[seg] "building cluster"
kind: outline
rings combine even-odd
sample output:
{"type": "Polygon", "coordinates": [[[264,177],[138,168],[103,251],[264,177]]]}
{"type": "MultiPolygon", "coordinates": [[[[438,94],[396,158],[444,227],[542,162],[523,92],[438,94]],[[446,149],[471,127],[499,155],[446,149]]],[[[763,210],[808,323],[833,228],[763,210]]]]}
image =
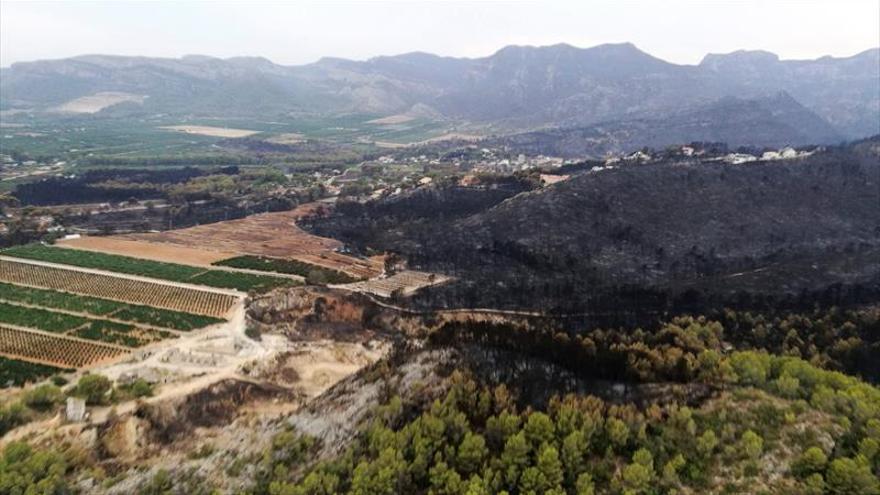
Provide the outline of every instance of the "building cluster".
{"type": "Polygon", "coordinates": [[[376,159],[375,163],[384,165],[403,164],[430,166],[451,166],[455,169],[480,172],[508,173],[539,168],[556,168],[573,161],[557,157],[540,155],[530,156],[521,153],[515,155],[491,148],[480,148],[476,146],[469,146],[463,150],[455,153],[440,153],[430,156],[425,154],[410,156],[403,156],[385,155],[376,159]]]}
{"type": "Polygon", "coordinates": [[[757,161],[767,161],[786,160],[802,158],[812,155],[816,150],[806,151],[799,151],[790,147],[786,147],[779,150],[774,150],[764,151],[761,155],[744,153],[730,153],[722,157],[721,160],[727,163],[734,164],[739,164],[757,161]]]}
{"type": "Polygon", "coordinates": [[[710,147],[704,147],[688,145],[650,152],[642,150],[627,154],[610,156],[605,159],[604,166],[594,167],[592,171],[599,171],[626,164],[636,164],[673,159],[695,159],[705,161],[719,161],[730,164],[740,164],[761,161],[767,161],[786,160],[802,158],[812,155],[818,150],[798,150],[789,146],[778,150],[766,150],[762,152],[745,152],[741,150],[736,152],[728,152],[726,145],[720,146],[716,143],[710,143],[710,147]]]}

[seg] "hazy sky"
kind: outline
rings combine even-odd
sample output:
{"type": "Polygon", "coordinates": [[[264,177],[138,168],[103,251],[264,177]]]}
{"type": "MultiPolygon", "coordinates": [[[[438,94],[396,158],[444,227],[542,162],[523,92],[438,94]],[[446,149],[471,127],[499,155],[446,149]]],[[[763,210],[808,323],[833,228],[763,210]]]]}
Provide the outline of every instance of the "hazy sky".
{"type": "Polygon", "coordinates": [[[705,53],[729,52],[738,49],[766,49],[786,58],[813,58],[824,55],[846,56],[880,45],[880,0],[780,0],[702,1],[692,0],[470,1],[246,2],[53,2],[0,0],[0,65],[7,66],[18,61],[64,57],[91,53],[177,57],[188,53],[218,56],[260,55],[280,64],[304,64],[326,55],[356,59],[422,50],[443,55],[475,57],[488,55],[506,44],[544,45],[564,42],[582,47],[611,42],[630,41],[655,56],[677,63],[698,63],[705,53]]]}

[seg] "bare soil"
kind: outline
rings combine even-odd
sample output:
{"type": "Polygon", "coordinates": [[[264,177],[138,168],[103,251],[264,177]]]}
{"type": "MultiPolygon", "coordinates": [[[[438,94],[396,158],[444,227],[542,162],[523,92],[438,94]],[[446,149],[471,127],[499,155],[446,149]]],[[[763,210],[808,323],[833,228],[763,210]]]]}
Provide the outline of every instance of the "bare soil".
{"type": "Polygon", "coordinates": [[[143,103],[145,96],[121,92],[101,92],[93,95],[80,97],[67,102],[56,108],[56,111],[67,113],[96,113],[108,107],[125,102],[143,103]]]}
{"type": "Polygon", "coordinates": [[[177,263],[204,266],[210,266],[211,263],[236,256],[235,252],[223,251],[138,240],[133,240],[116,237],[82,237],[77,239],[59,240],[56,245],[63,247],[121,255],[157,261],[177,263]]]}
{"type": "Polygon", "coordinates": [[[296,225],[297,220],[315,213],[322,205],[310,202],[291,211],[260,214],[241,219],[227,221],[159,233],[133,234],[117,237],[126,240],[168,244],[198,250],[203,246],[211,246],[223,252],[292,259],[344,272],[356,277],[370,278],[382,274],[383,266],[381,259],[376,258],[365,260],[335,252],[344,245],[336,240],[309,234],[296,225]]]}
{"type": "Polygon", "coordinates": [[[184,125],[176,125],[174,126],[161,126],[160,129],[180,132],[188,134],[194,134],[214,137],[229,138],[238,138],[250,136],[259,133],[259,131],[248,130],[244,129],[226,128],[206,126],[184,125]]]}
{"type": "Polygon", "coordinates": [[[389,125],[400,124],[408,122],[414,120],[414,117],[408,115],[402,114],[399,114],[375,119],[365,122],[369,124],[384,125],[389,125]]]}

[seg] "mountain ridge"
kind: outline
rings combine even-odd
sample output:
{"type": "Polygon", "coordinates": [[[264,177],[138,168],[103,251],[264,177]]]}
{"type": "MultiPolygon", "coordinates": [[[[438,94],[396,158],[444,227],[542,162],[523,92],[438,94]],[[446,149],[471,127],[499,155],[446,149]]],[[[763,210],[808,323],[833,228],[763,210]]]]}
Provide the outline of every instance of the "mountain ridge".
{"type": "Polygon", "coordinates": [[[783,91],[833,126],[845,139],[880,134],[880,48],[868,49],[850,57],[824,57],[813,60],[785,60],[765,51],[737,51],[727,54],[707,54],[698,65],[678,65],[659,59],[630,43],[613,43],[581,48],[562,43],[548,46],[507,46],[486,57],[469,58],[446,57],[423,52],[413,52],[358,61],[327,57],[310,64],[290,66],[276,64],[263,57],[214,57],[192,54],[177,59],[107,55],[84,55],[66,59],[19,62],[4,69],[0,87],[0,110],[23,109],[38,112],[50,111],[73,99],[105,92],[123,92],[147,97],[141,107],[144,112],[195,116],[232,117],[270,113],[372,113],[385,116],[403,113],[418,105],[430,107],[447,120],[473,123],[508,133],[547,127],[576,127],[669,114],[702,107],[727,97],[754,98],[783,91]]]}
{"type": "MultiPolygon", "coordinates": [[[[586,50],[609,46],[629,45],[646,54],[632,42],[604,43],[587,47],[580,47],[564,42],[548,45],[507,45],[488,55],[477,57],[459,57],[452,55],[441,55],[419,50],[409,51],[391,55],[378,55],[369,57],[363,60],[352,59],[336,56],[324,56],[315,61],[301,64],[288,64],[276,63],[267,57],[258,55],[240,55],[225,57],[196,53],[186,54],[176,57],[159,57],[143,55],[127,55],[108,53],[85,53],[68,57],[39,59],[14,62],[6,67],[0,65],[0,69],[9,69],[16,66],[45,62],[55,62],[88,57],[106,57],[157,60],[183,60],[189,58],[199,58],[226,61],[237,59],[263,59],[276,66],[288,68],[294,68],[318,64],[323,60],[338,60],[357,63],[365,63],[375,59],[407,57],[413,55],[428,55],[432,57],[443,59],[468,60],[476,60],[489,58],[507,48],[549,48],[561,46],[569,47],[579,50],[586,50]]],[[[825,60],[839,60],[856,58],[867,54],[880,53],[880,46],[865,49],[850,55],[843,56],[825,55],[814,58],[782,58],[774,52],[763,50],[738,49],[730,52],[708,53],[696,64],[677,63],[668,61],[655,57],[669,64],[687,67],[696,67],[703,63],[707,57],[717,56],[724,57],[742,53],[764,53],[773,55],[780,62],[807,62],[825,60]]]]}

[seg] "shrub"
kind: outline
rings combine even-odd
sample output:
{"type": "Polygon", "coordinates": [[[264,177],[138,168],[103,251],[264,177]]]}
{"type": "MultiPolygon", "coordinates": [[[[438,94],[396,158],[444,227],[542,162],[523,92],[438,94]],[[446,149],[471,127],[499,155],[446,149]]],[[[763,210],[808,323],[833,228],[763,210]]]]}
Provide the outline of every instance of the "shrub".
{"type": "Polygon", "coordinates": [[[828,493],[835,495],[875,495],[880,492],[880,483],[877,478],[872,472],[868,464],[849,458],[839,458],[830,463],[826,476],[826,480],[828,493]]]}
{"type": "Polygon", "coordinates": [[[68,468],[67,463],[63,455],[53,450],[42,451],[33,449],[25,443],[19,442],[11,442],[4,449],[0,458],[0,489],[3,493],[18,494],[63,494],[70,493],[70,488],[63,477],[68,468]]]}
{"type": "Polygon", "coordinates": [[[34,409],[43,411],[47,410],[63,401],[64,395],[60,388],[54,385],[48,384],[43,384],[25,393],[22,400],[27,407],[34,409]]]}
{"type": "Polygon", "coordinates": [[[792,467],[792,472],[799,477],[806,478],[807,476],[824,470],[828,460],[826,455],[822,449],[818,447],[810,447],[795,461],[792,467]]]}
{"type": "Polygon", "coordinates": [[[102,404],[106,401],[107,393],[111,390],[112,385],[109,379],[101,375],[97,375],[87,374],[80,378],[72,394],[85,399],[87,404],[94,405],[102,404]]]}
{"type": "Polygon", "coordinates": [[[15,402],[4,406],[0,406],[0,435],[2,435],[14,428],[24,423],[27,419],[27,408],[20,402],[15,402]]]}
{"type": "Polygon", "coordinates": [[[124,387],[124,391],[126,392],[134,398],[149,397],[153,395],[153,386],[145,380],[141,378],[139,378],[124,387]]]}

